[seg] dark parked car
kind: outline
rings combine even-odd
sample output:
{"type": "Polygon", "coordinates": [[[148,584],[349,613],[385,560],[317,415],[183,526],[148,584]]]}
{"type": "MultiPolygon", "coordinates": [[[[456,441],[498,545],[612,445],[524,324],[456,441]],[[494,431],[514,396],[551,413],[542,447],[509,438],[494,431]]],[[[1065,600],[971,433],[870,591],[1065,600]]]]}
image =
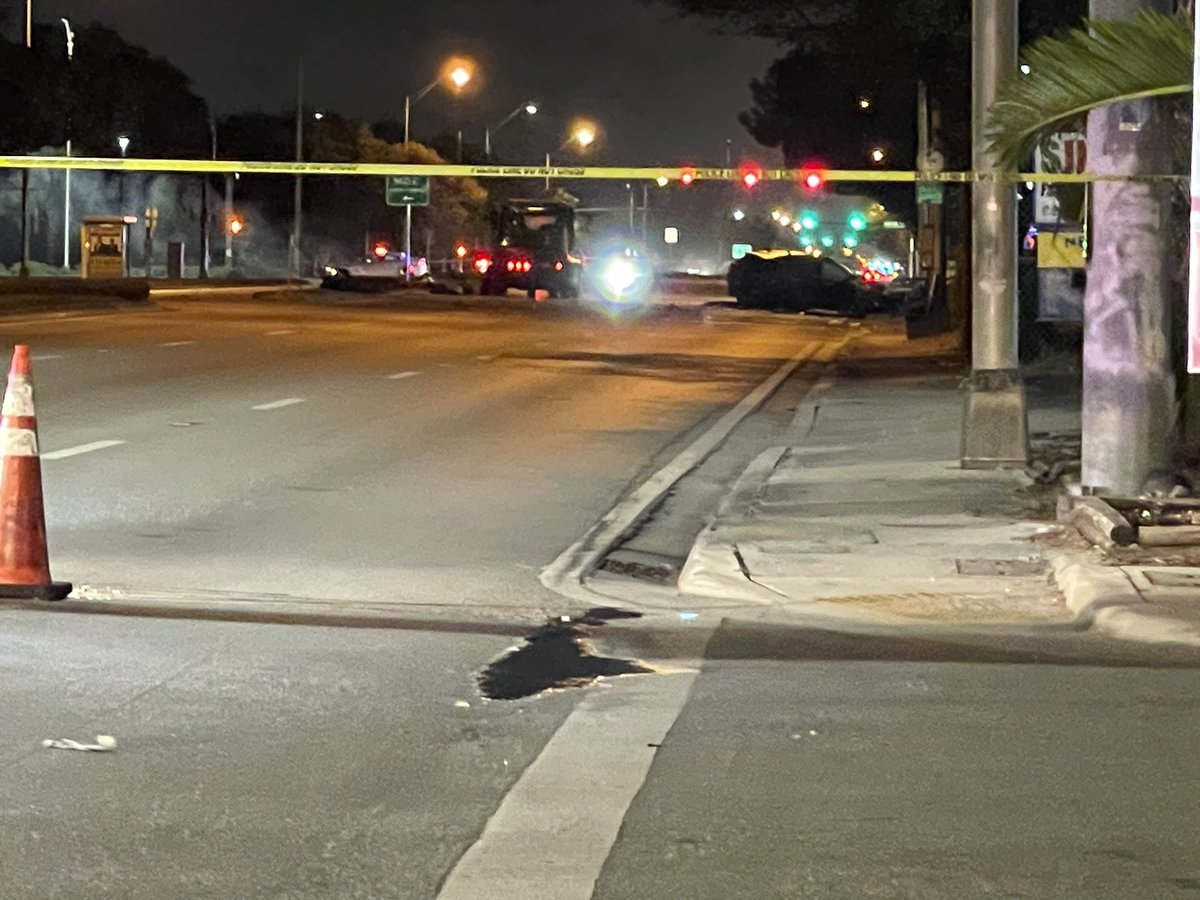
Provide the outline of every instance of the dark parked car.
{"type": "Polygon", "coordinates": [[[880,307],[879,295],[867,289],[856,274],[829,257],[815,257],[798,251],[770,250],[753,252],[731,264],[728,275],[729,292],[741,307],[798,311],[820,310],[855,316],[862,316],[880,307]]]}

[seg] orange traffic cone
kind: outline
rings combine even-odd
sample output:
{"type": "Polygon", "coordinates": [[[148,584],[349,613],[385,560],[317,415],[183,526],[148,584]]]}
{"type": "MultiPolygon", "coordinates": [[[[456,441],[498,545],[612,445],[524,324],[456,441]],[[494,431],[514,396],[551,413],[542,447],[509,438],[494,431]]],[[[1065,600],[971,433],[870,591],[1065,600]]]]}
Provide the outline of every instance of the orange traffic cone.
{"type": "Polygon", "coordinates": [[[71,584],[52,582],[50,577],[37,431],[28,347],[18,344],[14,350],[0,417],[0,451],[3,457],[0,473],[0,597],[61,600],[71,592],[71,584]]]}

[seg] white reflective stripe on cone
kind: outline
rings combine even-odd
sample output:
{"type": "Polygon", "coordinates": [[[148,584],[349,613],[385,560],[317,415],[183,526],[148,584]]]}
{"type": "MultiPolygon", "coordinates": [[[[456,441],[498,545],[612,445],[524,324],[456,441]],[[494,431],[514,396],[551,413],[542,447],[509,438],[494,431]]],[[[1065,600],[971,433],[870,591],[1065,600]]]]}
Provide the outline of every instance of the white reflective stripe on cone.
{"type": "Polygon", "coordinates": [[[14,376],[10,380],[4,396],[3,406],[0,415],[7,416],[34,416],[33,385],[29,378],[22,376],[14,376]]]}
{"type": "Polygon", "coordinates": [[[33,429],[3,428],[0,431],[0,456],[29,457],[35,457],[39,456],[37,434],[33,429]]]}

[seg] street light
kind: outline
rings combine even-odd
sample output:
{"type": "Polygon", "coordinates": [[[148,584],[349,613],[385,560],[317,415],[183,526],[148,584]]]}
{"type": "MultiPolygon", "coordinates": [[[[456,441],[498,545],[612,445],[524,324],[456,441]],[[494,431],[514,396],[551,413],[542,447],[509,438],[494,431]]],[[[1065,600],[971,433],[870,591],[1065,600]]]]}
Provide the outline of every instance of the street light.
{"type": "MultiPolygon", "coordinates": [[[[593,123],[586,120],[578,120],[572,125],[569,135],[559,147],[559,151],[565,150],[573,144],[582,149],[587,149],[596,141],[598,134],[598,127],[593,123]]],[[[545,164],[548,171],[551,166],[551,153],[547,151],[545,164]]],[[[550,175],[547,171],[546,180],[546,191],[550,189],[550,175]]]]}
{"type": "MultiPolygon", "coordinates": [[[[70,216],[71,168],[66,168],[64,172],[64,225],[63,270],[69,270],[70,264],[71,229],[70,216]]],[[[67,59],[69,64],[73,61],[74,45],[74,33],[67,18],[60,18],[65,30],[67,59]]],[[[68,111],[67,122],[67,133],[65,137],[65,157],[70,158],[72,154],[71,127],[70,116],[68,111]]]]}
{"type": "Polygon", "coordinates": [[[870,153],[870,158],[874,163],[879,164],[885,161],[886,157],[886,151],[880,147],[874,147],[870,153]]]}
{"type": "Polygon", "coordinates": [[[128,148],[131,142],[130,138],[126,135],[122,134],[117,139],[117,144],[120,150],[122,158],[126,158],[128,148]]]}
{"type": "Polygon", "coordinates": [[[496,125],[485,129],[485,156],[490,158],[492,153],[491,144],[492,135],[523,113],[530,117],[535,116],[539,110],[537,103],[532,101],[527,101],[516,108],[496,125]]]}
{"type": "MultiPolygon", "coordinates": [[[[410,140],[410,118],[411,106],[425,97],[441,84],[448,82],[456,93],[461,93],[474,76],[474,65],[470,60],[460,57],[452,57],[445,62],[437,77],[415,94],[405,96],[404,121],[404,144],[406,151],[410,140]]],[[[412,208],[411,204],[406,204],[405,209],[404,249],[405,255],[405,280],[409,281],[411,268],[411,248],[412,208]]]]}
{"type": "Polygon", "coordinates": [[[733,220],[739,222],[745,219],[746,215],[744,211],[740,209],[735,209],[732,213],[733,220]]]}

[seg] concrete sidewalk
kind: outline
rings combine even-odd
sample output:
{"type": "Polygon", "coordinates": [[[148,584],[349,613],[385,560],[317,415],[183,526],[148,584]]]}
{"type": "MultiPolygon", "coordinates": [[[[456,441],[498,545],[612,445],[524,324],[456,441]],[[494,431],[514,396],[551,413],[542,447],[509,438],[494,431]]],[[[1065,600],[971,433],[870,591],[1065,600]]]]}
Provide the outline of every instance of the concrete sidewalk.
{"type": "MultiPolygon", "coordinates": [[[[781,444],[762,453],[744,472],[695,543],[677,583],[682,599],[704,609],[718,599],[758,618],[832,618],[900,624],[988,625],[1092,622],[1121,637],[1200,644],[1200,602],[1194,615],[1181,594],[1200,580],[1175,573],[1170,594],[1153,603],[1135,588],[1136,577],[1099,564],[1053,522],[1055,489],[1035,487],[1023,472],[962,470],[957,455],[963,403],[959,378],[945,375],[882,377],[856,375],[852,364],[820,384],[798,410],[781,444]]],[[[1031,430],[1035,433],[1078,429],[1071,402],[1031,403],[1031,430]]]]}

